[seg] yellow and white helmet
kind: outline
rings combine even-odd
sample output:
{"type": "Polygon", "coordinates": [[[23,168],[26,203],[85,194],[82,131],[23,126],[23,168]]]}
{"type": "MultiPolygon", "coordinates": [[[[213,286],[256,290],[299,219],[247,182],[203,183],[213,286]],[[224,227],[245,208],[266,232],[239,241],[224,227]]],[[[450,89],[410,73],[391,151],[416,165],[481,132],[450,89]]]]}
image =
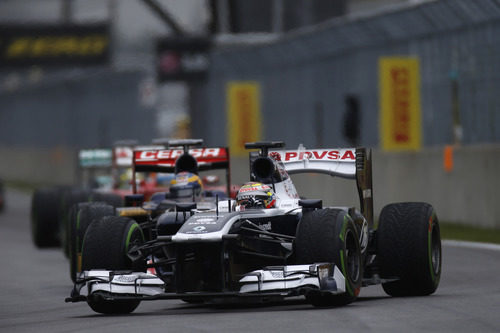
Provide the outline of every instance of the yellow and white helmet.
{"type": "Polygon", "coordinates": [[[202,182],[199,176],[193,173],[187,172],[181,172],[176,174],[175,178],[171,180],[170,185],[170,193],[172,198],[197,197],[202,193],[203,187],[202,182]]]}
{"type": "Polygon", "coordinates": [[[270,186],[260,183],[256,182],[250,182],[243,185],[239,190],[236,199],[237,206],[243,207],[247,209],[250,208],[274,208],[276,203],[276,199],[275,194],[273,190],[270,186]]]}

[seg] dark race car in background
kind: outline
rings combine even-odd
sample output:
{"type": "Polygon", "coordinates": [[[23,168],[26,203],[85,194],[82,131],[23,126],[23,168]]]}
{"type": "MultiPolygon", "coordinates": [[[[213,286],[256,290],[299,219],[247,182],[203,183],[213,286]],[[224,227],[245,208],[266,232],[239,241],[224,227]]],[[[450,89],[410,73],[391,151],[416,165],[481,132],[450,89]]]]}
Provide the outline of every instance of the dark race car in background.
{"type": "MultiPolygon", "coordinates": [[[[92,222],[98,220],[107,220],[111,217],[121,216],[133,218],[141,223],[145,230],[149,230],[145,235],[148,239],[154,237],[150,226],[156,225],[157,219],[162,213],[174,210],[178,204],[184,204],[191,208],[193,202],[204,209],[215,208],[217,200],[224,200],[228,198],[228,194],[237,190],[235,186],[230,184],[229,151],[224,147],[192,147],[201,145],[203,141],[199,139],[189,139],[185,140],[169,140],[167,145],[174,148],[168,149],[139,149],[134,151],[132,181],[134,194],[125,196],[125,206],[116,208],[100,203],[91,203],[79,204],[76,217],[70,225],[70,269],[70,275],[73,281],[81,270],[82,263],[81,259],[82,249],[86,232],[92,222]],[[174,174],[169,183],[169,190],[153,193],[148,201],[144,194],[139,192],[138,176],[145,173],[155,173],[159,175],[174,174]],[[210,183],[203,185],[200,173],[209,172],[207,177],[214,177],[213,173],[219,169],[225,171],[225,177],[227,184],[221,188],[222,185],[210,183]]],[[[169,221],[175,225],[179,223],[175,217],[169,221]]]]}
{"type": "MultiPolygon", "coordinates": [[[[76,204],[82,202],[102,202],[115,207],[124,206],[124,196],[132,193],[131,174],[133,150],[136,143],[130,140],[126,141],[116,142],[113,148],[99,149],[83,149],[78,152],[78,186],[51,186],[38,189],[33,192],[31,210],[31,232],[33,241],[36,246],[41,248],[62,246],[67,256],[69,254],[67,245],[68,239],[67,226],[71,217],[71,208],[76,204]]],[[[154,180],[144,180],[139,187],[140,191],[148,196],[157,191],[164,190],[165,187],[157,188],[154,180]]],[[[161,146],[147,146],[157,148],[161,146]]]]}
{"type": "MultiPolygon", "coordinates": [[[[438,286],[441,272],[441,245],[438,219],[432,206],[426,203],[396,203],[385,206],[380,215],[378,229],[374,229],[371,154],[363,148],[283,150],[283,142],[247,143],[246,148],[261,150],[258,154],[251,154],[250,183],[243,186],[236,200],[217,200],[213,209],[200,209],[197,203],[177,203],[174,211],[159,211],[155,218],[139,219],[131,214],[103,218],[92,223],[85,234],[82,256],[82,271],[67,302],[86,301],[95,312],[107,314],[132,312],[142,300],[179,299],[187,302],[268,301],[303,295],[313,306],[336,306],[349,304],[355,300],[363,286],[381,283],[387,294],[394,296],[432,295],[438,286]],[[324,207],[321,199],[300,199],[289,175],[303,172],[322,173],[355,180],[359,196],[359,207],[324,207]],[[271,200],[262,205],[262,199],[248,194],[260,192],[271,200]]],[[[135,153],[136,161],[161,165],[161,153],[135,153]]],[[[190,158],[178,164],[188,168],[190,158]]],[[[218,155],[213,151],[212,162],[217,163],[218,155]]]]}

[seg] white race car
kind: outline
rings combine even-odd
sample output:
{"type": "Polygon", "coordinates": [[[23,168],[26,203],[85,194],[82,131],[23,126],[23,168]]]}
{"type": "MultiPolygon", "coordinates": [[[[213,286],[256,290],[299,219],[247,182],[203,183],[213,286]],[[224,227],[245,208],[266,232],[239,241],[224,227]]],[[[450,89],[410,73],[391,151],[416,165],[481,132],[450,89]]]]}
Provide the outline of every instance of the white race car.
{"type": "MultiPolygon", "coordinates": [[[[258,154],[250,153],[251,182],[241,187],[235,200],[218,201],[215,209],[204,210],[191,203],[177,204],[175,212],[166,212],[158,218],[155,227],[147,229],[129,217],[110,217],[93,223],[85,236],[82,258],[83,270],[67,302],[87,301],[94,311],[107,314],[132,312],[143,300],[171,299],[176,298],[187,302],[252,301],[278,300],[286,297],[303,295],[314,306],[335,306],[348,304],[356,299],[362,286],[381,283],[388,294],[395,296],[432,294],[438,286],[441,270],[441,244],[438,220],[431,205],[424,203],[397,203],[386,206],[381,212],[378,229],[374,230],[371,170],[371,154],[364,149],[311,149],[284,150],[282,142],[247,143],[245,148],[261,150],[258,154]],[[300,199],[289,175],[302,172],[318,172],[355,180],[360,198],[359,210],[353,207],[324,207],[319,199],[300,199]],[[154,236],[148,241],[144,242],[145,234],[154,236]]],[[[161,164],[161,160],[153,159],[151,163],[161,164]]]]}

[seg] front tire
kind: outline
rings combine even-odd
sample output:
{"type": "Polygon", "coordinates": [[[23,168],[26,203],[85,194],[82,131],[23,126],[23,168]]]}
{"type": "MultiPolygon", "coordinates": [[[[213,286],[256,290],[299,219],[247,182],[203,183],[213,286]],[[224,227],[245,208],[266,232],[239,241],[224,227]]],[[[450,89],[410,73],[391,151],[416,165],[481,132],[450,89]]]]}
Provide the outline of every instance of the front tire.
{"type": "MultiPolygon", "coordinates": [[[[82,270],[100,269],[111,270],[122,270],[145,271],[145,263],[132,263],[127,254],[129,249],[135,244],[141,243],[145,240],[142,231],[137,223],[132,219],[125,217],[112,216],[110,217],[104,217],[99,220],[92,223],[87,230],[83,243],[82,258],[82,270]]],[[[135,310],[140,303],[140,300],[108,300],[97,295],[90,295],[88,301],[89,306],[96,312],[104,314],[122,314],[129,313],[135,310]]]]}
{"type": "Polygon", "coordinates": [[[113,207],[103,202],[92,202],[86,203],[79,203],[73,206],[71,210],[68,230],[69,238],[69,246],[70,276],[72,281],[75,282],[77,274],[81,272],[81,260],[83,241],[86,231],[92,222],[106,216],[112,216],[116,213],[113,207]]]}
{"type": "Polygon", "coordinates": [[[312,305],[321,307],[346,305],[354,301],[359,293],[362,281],[362,256],[357,231],[351,218],[345,211],[337,209],[322,209],[304,213],[297,230],[295,245],[298,264],[308,264],[324,262],[333,262],[340,270],[345,277],[346,293],[334,295],[328,292],[312,291],[307,294],[306,298],[312,305]]]}
{"type": "Polygon", "coordinates": [[[377,231],[377,256],[382,278],[398,278],[397,281],[383,283],[383,289],[389,296],[422,296],[434,293],[440,281],[442,256],[439,223],[433,207],[426,203],[410,202],[412,203],[397,203],[388,205],[383,208],[379,220],[379,225],[377,231]]]}

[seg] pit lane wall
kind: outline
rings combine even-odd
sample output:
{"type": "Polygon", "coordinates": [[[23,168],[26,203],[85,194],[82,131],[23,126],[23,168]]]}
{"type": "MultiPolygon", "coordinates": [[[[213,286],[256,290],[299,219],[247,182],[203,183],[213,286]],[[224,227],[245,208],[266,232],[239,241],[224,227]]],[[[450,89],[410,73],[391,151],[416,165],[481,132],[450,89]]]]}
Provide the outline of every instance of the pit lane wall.
{"type": "Polygon", "coordinates": [[[23,146],[0,145],[0,178],[8,182],[22,183],[35,186],[54,185],[64,185],[75,184],[77,177],[77,151],[68,147],[60,146],[52,148],[31,147],[23,146]]]}
{"type": "MultiPolygon", "coordinates": [[[[443,221],[474,226],[500,229],[500,179],[498,173],[500,162],[500,145],[488,145],[453,147],[453,168],[449,171],[444,170],[444,147],[427,148],[417,152],[407,152],[389,153],[377,149],[373,150],[373,186],[375,215],[378,216],[382,208],[388,203],[411,201],[423,201],[431,203],[435,208],[439,219],[443,221]]],[[[324,205],[343,206],[360,205],[354,180],[335,178],[325,175],[309,175],[304,174],[291,176],[300,195],[309,198],[323,198],[324,205]]],[[[241,158],[233,161],[232,169],[234,182],[243,182],[248,180],[248,159],[241,158]]]]}

